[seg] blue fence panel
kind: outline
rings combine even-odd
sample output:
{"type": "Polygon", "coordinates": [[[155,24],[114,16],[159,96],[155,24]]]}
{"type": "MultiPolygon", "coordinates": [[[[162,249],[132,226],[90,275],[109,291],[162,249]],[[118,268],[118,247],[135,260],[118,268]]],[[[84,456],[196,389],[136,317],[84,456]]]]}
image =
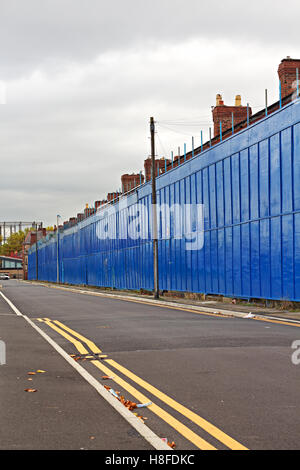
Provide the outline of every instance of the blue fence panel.
{"type": "MultiPolygon", "coordinates": [[[[159,219],[159,272],[160,288],[164,290],[183,291],[217,294],[247,298],[260,298],[300,300],[300,107],[299,100],[288,105],[199,155],[157,178],[157,200],[168,209],[161,211],[159,219]],[[168,210],[176,204],[204,204],[204,245],[202,249],[187,250],[188,240],[179,237],[173,225],[176,218],[173,210],[168,210]]],[[[59,281],[73,284],[84,284],[123,289],[153,289],[153,260],[151,198],[151,183],[145,183],[127,198],[128,208],[122,208],[120,203],[114,204],[115,212],[110,207],[59,234],[59,281]],[[147,209],[136,215],[133,208],[137,202],[147,209]],[[143,230],[143,238],[127,237],[128,233],[136,232],[143,230]]],[[[37,252],[35,246],[31,248],[28,259],[28,279],[36,279],[36,251],[38,255],[38,279],[56,282],[57,276],[57,237],[53,237],[39,242],[37,252]]],[[[196,211],[191,212],[191,232],[196,230],[196,211]]]]}

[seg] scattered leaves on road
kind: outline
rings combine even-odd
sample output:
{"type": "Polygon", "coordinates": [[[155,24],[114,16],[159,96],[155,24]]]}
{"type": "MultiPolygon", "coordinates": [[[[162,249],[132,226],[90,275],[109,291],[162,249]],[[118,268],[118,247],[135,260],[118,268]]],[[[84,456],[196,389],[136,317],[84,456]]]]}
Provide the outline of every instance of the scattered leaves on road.
{"type": "MultiPolygon", "coordinates": [[[[153,402],[149,402],[144,404],[138,404],[130,400],[126,400],[124,396],[119,396],[121,392],[117,392],[110,387],[105,385],[104,386],[106,390],[107,390],[116,398],[127,408],[131,411],[137,408],[142,408],[150,406],[152,403],[153,402]]],[[[143,419],[142,417],[139,418],[143,419]]]]}

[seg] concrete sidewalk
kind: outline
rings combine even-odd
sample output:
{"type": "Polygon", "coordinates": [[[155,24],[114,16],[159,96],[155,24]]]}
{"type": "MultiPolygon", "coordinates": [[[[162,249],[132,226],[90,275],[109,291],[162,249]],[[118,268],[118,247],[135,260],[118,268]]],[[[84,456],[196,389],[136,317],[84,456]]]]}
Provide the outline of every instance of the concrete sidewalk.
{"type": "Polygon", "coordinates": [[[15,315],[0,296],[0,339],[6,343],[6,365],[0,365],[0,423],[0,449],[104,449],[108,450],[127,449],[153,449],[113,408],[102,399],[99,395],[21,316],[15,315]],[[27,374],[41,369],[46,373],[27,374]],[[30,388],[38,391],[33,393],[23,391],[30,388]]]}

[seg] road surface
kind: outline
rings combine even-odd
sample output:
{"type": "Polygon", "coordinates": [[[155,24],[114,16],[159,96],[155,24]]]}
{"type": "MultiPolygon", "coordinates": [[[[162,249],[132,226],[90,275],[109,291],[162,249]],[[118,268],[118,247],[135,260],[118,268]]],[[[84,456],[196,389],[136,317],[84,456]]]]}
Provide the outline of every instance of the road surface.
{"type": "MultiPolygon", "coordinates": [[[[147,439],[108,402],[89,383],[39,332],[42,331],[67,353],[67,357],[84,369],[100,384],[109,387],[125,399],[137,403],[153,403],[147,407],[131,410],[141,416],[136,421],[146,426],[160,442],[162,438],[175,443],[177,450],[218,449],[299,449],[300,415],[299,409],[300,367],[292,363],[292,343],[300,338],[300,324],[289,325],[268,321],[233,318],[189,311],[185,308],[169,308],[75,292],[11,280],[3,283],[1,291],[19,312],[31,319],[37,330],[21,315],[17,314],[1,295],[0,300],[0,339],[6,343],[6,364],[0,366],[0,420],[2,424],[0,435],[0,449],[104,449],[153,450],[153,442],[147,439]],[[38,392],[24,392],[28,387],[38,392]],[[103,376],[113,377],[104,381],[103,376]]],[[[110,392],[109,395],[122,408],[126,408],[110,392]]]]}

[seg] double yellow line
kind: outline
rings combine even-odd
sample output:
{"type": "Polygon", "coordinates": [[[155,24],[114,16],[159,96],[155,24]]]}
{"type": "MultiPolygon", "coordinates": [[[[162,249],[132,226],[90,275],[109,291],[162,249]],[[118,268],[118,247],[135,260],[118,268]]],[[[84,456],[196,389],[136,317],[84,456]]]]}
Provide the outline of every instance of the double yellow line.
{"type": "MultiPolygon", "coordinates": [[[[176,401],[112,359],[104,359],[105,362],[135,383],[143,388],[173,409],[197,425],[203,430],[230,449],[235,450],[247,450],[247,448],[212,424],[176,401]]],[[[108,356],[102,355],[102,351],[90,340],[57,320],[53,321],[48,318],[39,318],[38,320],[46,324],[55,331],[72,343],[80,354],[88,355],[91,351],[103,358],[108,356]],[[82,343],[84,343],[90,350],[89,352],[82,343]]],[[[216,448],[159,406],[152,402],[148,409],[166,422],[179,433],[201,450],[217,450],[216,448]]],[[[111,370],[101,361],[95,359],[90,362],[107,375],[112,376],[114,381],[138,400],[143,403],[149,402],[150,399],[111,370]]]]}

